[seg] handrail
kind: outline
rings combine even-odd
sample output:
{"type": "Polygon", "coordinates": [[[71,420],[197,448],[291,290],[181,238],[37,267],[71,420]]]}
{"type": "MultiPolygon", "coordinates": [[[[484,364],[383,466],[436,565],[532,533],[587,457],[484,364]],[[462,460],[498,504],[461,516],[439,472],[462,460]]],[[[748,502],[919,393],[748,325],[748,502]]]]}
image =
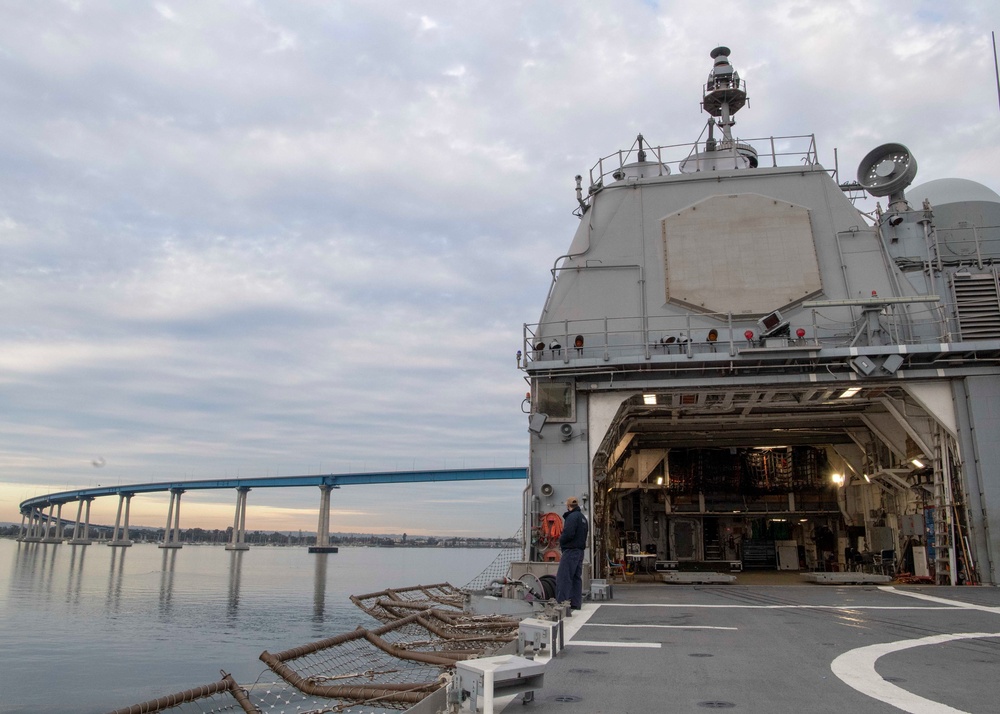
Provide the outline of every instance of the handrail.
{"type": "MultiPolygon", "coordinates": [[[[815,134],[802,135],[757,137],[748,139],[734,138],[732,142],[721,139],[715,140],[715,149],[750,148],[755,152],[759,161],[769,159],[772,167],[804,165],[811,167],[819,165],[815,134]],[[806,145],[793,147],[793,143],[806,145]]],[[[682,163],[691,156],[707,149],[707,141],[698,141],[679,144],[654,146],[642,145],[642,151],[655,156],[655,162],[661,166],[660,175],[668,175],[675,169],[679,170],[682,163]]],[[[639,149],[636,143],[630,149],[621,149],[598,159],[590,170],[590,194],[604,187],[606,177],[615,178],[616,172],[622,171],[630,161],[637,161],[639,149]]]]}
{"type": "Polygon", "coordinates": [[[938,306],[929,304],[923,307],[910,306],[908,314],[900,306],[906,299],[886,299],[873,324],[871,315],[863,314],[855,320],[832,308],[814,307],[808,312],[798,312],[783,336],[761,337],[761,329],[756,316],[740,316],[729,313],[680,313],[673,315],[633,315],[621,317],[600,317],[539,323],[525,323],[523,327],[523,364],[554,360],[564,363],[583,359],[607,362],[613,358],[632,357],[648,360],[657,355],[685,355],[690,358],[700,353],[727,353],[732,357],[745,348],[777,346],[783,338],[790,347],[814,346],[818,349],[840,347],[937,344],[954,342],[953,333],[938,306]],[[900,330],[903,323],[909,323],[906,331],[900,330]]]}

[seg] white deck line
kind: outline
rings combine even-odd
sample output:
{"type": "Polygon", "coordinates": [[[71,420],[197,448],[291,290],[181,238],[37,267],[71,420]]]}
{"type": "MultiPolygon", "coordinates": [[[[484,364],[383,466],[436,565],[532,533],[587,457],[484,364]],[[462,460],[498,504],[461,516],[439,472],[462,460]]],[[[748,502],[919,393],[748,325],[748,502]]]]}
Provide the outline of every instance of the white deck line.
{"type": "Polygon", "coordinates": [[[590,646],[616,648],[636,648],[657,649],[661,649],[661,643],[646,643],[638,642],[634,643],[616,642],[588,640],[575,640],[577,641],[566,642],[567,646],[590,646]]]}
{"type": "Polygon", "coordinates": [[[737,630],[737,627],[719,626],[678,625],[639,624],[624,624],[602,623],[590,623],[590,627],[642,628],[675,629],[704,630],[737,630]]]}
{"type": "Polygon", "coordinates": [[[1000,633],[990,633],[978,632],[935,635],[923,638],[871,645],[848,651],[835,658],[831,664],[831,670],[837,677],[856,690],[868,696],[896,707],[911,714],[966,714],[964,711],[921,697],[884,680],[875,669],[876,662],[883,655],[921,646],[933,645],[956,640],[1000,637],[1000,633]]]}
{"type": "Polygon", "coordinates": [[[894,594],[934,602],[945,604],[958,609],[971,609],[996,614],[1000,614],[1000,608],[973,604],[926,594],[921,592],[912,592],[903,590],[899,590],[891,586],[881,586],[878,590],[894,594]]]}
{"type": "MultiPolygon", "coordinates": [[[[925,610],[940,611],[973,608],[1000,612],[1000,608],[991,608],[969,605],[961,606],[954,601],[934,599],[949,606],[868,606],[846,605],[779,605],[691,604],[669,603],[607,603],[601,606],[606,607],[639,608],[645,607],[656,608],[705,609],[755,609],[770,610],[793,609],[815,610],[819,609],[842,610],[925,610]]],[[[926,599],[933,599],[928,596],[926,599]]]]}

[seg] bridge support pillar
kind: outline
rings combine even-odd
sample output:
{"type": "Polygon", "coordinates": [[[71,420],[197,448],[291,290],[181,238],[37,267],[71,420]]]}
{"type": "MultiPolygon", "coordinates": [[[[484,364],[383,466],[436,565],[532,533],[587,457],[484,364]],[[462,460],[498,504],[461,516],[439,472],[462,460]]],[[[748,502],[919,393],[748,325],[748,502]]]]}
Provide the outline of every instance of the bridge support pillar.
{"type": "Polygon", "coordinates": [[[332,486],[332,485],[323,484],[319,486],[321,493],[321,498],[318,521],[316,545],[309,547],[308,552],[313,553],[334,553],[338,552],[338,547],[330,545],[329,538],[329,516],[332,486]]]}
{"type": "Polygon", "coordinates": [[[90,545],[92,542],[89,535],[90,515],[91,503],[94,497],[85,497],[80,499],[72,538],[69,543],[73,545],[90,545]],[[82,524],[81,529],[81,514],[83,510],[84,504],[86,504],[85,519],[82,524]]]}
{"type": "Polygon", "coordinates": [[[231,538],[229,542],[226,546],[226,550],[248,550],[250,546],[246,543],[245,524],[246,516],[247,494],[251,489],[248,487],[238,487],[233,529],[231,538]]]}
{"type": "Polygon", "coordinates": [[[128,493],[119,493],[119,502],[112,539],[108,542],[107,546],[118,547],[129,547],[133,544],[129,537],[129,517],[130,503],[131,499],[134,494],[128,493]],[[122,524],[123,506],[124,508],[124,521],[122,524]]]}
{"type": "Polygon", "coordinates": [[[50,505],[49,511],[46,522],[45,534],[42,540],[43,543],[56,544],[61,544],[64,540],[61,533],[62,524],[61,515],[62,505],[61,502],[58,506],[50,505]]]}
{"type": "Polygon", "coordinates": [[[179,523],[180,513],[180,502],[183,489],[170,489],[171,496],[164,536],[164,541],[158,546],[161,548],[181,548],[179,523]],[[171,520],[173,520],[173,526],[171,526],[171,520]]]}
{"type": "Polygon", "coordinates": [[[28,530],[27,535],[24,539],[25,542],[40,542],[41,538],[40,534],[41,530],[40,517],[40,512],[38,509],[32,508],[28,515],[28,530]]]}
{"type": "Polygon", "coordinates": [[[27,514],[22,511],[22,519],[20,528],[18,533],[17,542],[23,542],[25,539],[28,533],[26,526],[26,522],[27,514]]]}

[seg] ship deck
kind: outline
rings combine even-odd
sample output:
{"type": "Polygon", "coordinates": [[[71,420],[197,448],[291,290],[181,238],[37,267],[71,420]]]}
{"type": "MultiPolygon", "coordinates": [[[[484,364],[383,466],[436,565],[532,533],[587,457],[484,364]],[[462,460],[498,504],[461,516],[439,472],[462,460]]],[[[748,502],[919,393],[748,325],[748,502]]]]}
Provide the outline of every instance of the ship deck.
{"type": "MultiPolygon", "coordinates": [[[[528,707],[536,714],[580,712],[599,713],[695,712],[707,709],[776,713],[787,712],[981,712],[995,711],[996,672],[1000,670],[1000,589],[979,587],[951,588],[927,586],[825,586],[806,583],[798,573],[743,573],[733,585],[698,586],[639,583],[614,586],[612,601],[588,602],[566,622],[566,647],[546,664],[544,684],[528,707]]],[[[518,695],[506,707],[507,712],[522,711],[518,695]]]]}

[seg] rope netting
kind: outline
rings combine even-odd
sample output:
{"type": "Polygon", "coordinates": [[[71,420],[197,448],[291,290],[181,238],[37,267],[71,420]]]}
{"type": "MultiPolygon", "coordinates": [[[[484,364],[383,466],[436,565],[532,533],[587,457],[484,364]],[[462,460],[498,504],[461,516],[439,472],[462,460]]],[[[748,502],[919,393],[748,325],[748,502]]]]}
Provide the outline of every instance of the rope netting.
{"type": "MultiPolygon", "coordinates": [[[[491,564],[472,580],[464,586],[463,591],[475,591],[487,589],[491,583],[504,579],[510,571],[510,564],[524,559],[524,554],[521,546],[501,549],[491,564]]],[[[523,541],[523,525],[512,539],[519,543],[523,541]]]]}
{"type": "Polygon", "coordinates": [[[330,712],[377,714],[408,709],[447,684],[447,675],[460,660],[489,654],[517,638],[519,619],[504,616],[467,614],[463,611],[465,592],[445,582],[433,585],[394,589],[350,597],[357,606],[385,624],[375,629],[358,628],[353,631],[274,654],[264,651],[260,657],[270,671],[265,670],[253,685],[239,685],[226,673],[221,681],[116,710],[111,714],[149,714],[168,711],[174,714],[241,712],[252,714],[275,711],[290,714],[318,714],[330,712]]]}

